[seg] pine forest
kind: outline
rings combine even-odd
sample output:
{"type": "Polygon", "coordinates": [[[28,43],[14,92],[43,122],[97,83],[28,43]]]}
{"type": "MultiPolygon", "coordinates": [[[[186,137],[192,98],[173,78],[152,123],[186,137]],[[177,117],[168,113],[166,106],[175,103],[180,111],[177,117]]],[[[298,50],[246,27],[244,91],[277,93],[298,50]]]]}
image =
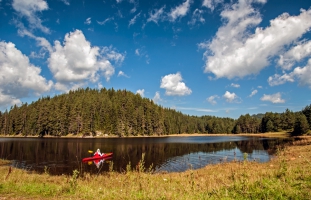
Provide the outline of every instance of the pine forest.
{"type": "Polygon", "coordinates": [[[70,134],[74,135],[91,136],[110,135],[122,137],[127,136],[139,136],[165,135],[187,133],[223,134],[256,133],[287,131],[295,135],[307,134],[311,126],[311,105],[307,106],[298,112],[294,112],[287,109],[282,113],[276,113],[268,112],[264,114],[250,115],[248,114],[242,115],[237,119],[216,117],[214,116],[194,116],[186,115],[176,110],[159,106],[149,99],[125,90],[118,90],[102,88],[101,90],[95,89],[85,88],[52,97],[43,97],[36,101],[29,104],[25,103],[20,106],[12,106],[9,111],[0,112],[0,135],[44,136],[48,135],[55,136],[65,136],[70,134]]]}

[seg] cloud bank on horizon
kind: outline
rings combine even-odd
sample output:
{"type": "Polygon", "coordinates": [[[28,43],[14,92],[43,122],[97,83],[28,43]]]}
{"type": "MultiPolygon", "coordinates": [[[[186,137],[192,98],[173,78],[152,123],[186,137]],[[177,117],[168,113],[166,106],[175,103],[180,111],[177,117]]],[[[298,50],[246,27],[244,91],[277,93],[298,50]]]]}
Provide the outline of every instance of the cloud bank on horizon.
{"type": "Polygon", "coordinates": [[[311,42],[310,38],[311,18],[311,3],[302,0],[282,2],[284,10],[276,7],[280,2],[275,0],[204,0],[200,1],[184,0],[147,2],[136,0],[120,0],[105,2],[99,2],[31,0],[2,0],[0,4],[1,15],[0,46],[0,106],[1,110],[47,95],[53,95],[82,87],[111,88],[126,89],[151,99],[156,103],[195,115],[208,114],[217,112],[219,116],[237,117],[241,114],[271,111],[281,112],[287,107],[297,111],[311,102],[311,97],[308,93],[311,88],[311,42]]]}

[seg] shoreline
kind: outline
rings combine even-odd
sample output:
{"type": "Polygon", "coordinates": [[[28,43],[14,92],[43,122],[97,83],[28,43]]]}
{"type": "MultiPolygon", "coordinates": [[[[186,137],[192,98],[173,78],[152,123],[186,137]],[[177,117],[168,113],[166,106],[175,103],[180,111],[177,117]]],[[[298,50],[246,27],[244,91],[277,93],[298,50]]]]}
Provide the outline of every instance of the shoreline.
{"type": "Polygon", "coordinates": [[[97,175],[81,174],[81,176],[70,176],[66,175],[56,176],[49,175],[48,171],[41,174],[33,173],[20,169],[11,168],[7,166],[8,160],[0,160],[0,174],[4,177],[1,183],[1,189],[0,194],[4,199],[8,198],[25,199],[76,199],[159,199],[159,197],[167,199],[248,199],[251,197],[255,199],[278,199],[280,196],[286,199],[309,199],[310,195],[310,180],[311,172],[310,163],[311,137],[303,141],[296,141],[280,150],[279,154],[273,159],[265,163],[260,163],[246,160],[241,162],[227,162],[209,165],[199,169],[182,172],[164,173],[159,173],[155,174],[138,169],[128,170],[123,173],[119,173],[111,171],[99,176],[97,175]]]}
{"type": "MultiPolygon", "coordinates": [[[[57,136],[51,136],[49,135],[40,138],[68,138],[86,139],[90,139],[109,138],[150,138],[171,137],[196,137],[203,136],[207,137],[216,136],[241,136],[262,137],[268,137],[266,138],[273,137],[290,137],[290,133],[286,132],[269,132],[267,133],[251,133],[231,134],[205,134],[197,133],[189,134],[185,133],[181,134],[159,135],[155,135],[147,136],[149,135],[130,136],[126,136],[120,137],[115,135],[99,136],[89,136],[75,135],[57,136]]],[[[0,138],[39,138],[41,137],[37,136],[33,136],[13,135],[0,135],[0,138]]]]}

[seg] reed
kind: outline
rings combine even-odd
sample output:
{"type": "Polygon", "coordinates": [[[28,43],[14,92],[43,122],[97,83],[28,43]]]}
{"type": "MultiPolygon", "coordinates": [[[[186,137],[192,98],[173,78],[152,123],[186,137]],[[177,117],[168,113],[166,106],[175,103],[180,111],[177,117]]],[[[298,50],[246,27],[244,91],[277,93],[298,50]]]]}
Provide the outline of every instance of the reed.
{"type": "MultiPolygon", "coordinates": [[[[210,165],[198,170],[190,170],[180,173],[154,173],[143,166],[144,160],[141,161],[136,169],[131,169],[129,166],[124,173],[119,173],[112,170],[98,175],[92,175],[75,170],[71,176],[64,175],[60,176],[52,176],[47,173],[40,174],[32,173],[28,171],[11,168],[6,165],[7,161],[0,161],[0,196],[4,198],[29,199],[60,199],[64,198],[79,199],[309,199],[311,192],[311,150],[310,139],[303,143],[295,144],[280,149],[276,158],[267,163],[259,163],[247,160],[247,155],[245,155],[246,160],[210,165]]],[[[110,163],[112,169],[113,163],[110,163]]]]}

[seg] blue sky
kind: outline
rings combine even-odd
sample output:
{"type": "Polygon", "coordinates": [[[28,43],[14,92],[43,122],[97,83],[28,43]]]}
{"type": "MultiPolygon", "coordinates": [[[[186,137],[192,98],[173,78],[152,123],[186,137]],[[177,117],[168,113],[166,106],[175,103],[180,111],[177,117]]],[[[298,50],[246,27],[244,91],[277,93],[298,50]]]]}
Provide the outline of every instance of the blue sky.
{"type": "Polygon", "coordinates": [[[3,112],[12,105],[35,101],[41,96],[61,94],[80,87],[125,89],[154,100],[157,104],[174,109],[190,115],[209,115],[236,118],[243,114],[254,114],[268,112],[283,112],[287,108],[294,111],[299,111],[311,102],[310,90],[311,86],[311,2],[304,0],[230,0],[176,0],[170,1],[104,0],[0,0],[0,107],[3,112]]]}

